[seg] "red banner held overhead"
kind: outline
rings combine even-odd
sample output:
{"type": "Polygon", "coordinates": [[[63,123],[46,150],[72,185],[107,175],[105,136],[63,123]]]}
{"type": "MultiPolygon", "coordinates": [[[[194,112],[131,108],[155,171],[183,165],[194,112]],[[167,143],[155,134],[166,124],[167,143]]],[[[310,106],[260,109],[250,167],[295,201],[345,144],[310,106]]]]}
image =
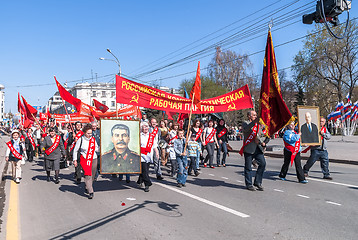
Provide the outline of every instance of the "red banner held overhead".
{"type": "Polygon", "coordinates": [[[272,40],[271,32],[269,31],[267,39],[266,51],[265,55],[261,89],[260,98],[260,123],[264,125],[267,131],[267,135],[271,136],[276,132],[283,128],[288,123],[293,120],[292,114],[291,114],[282,97],[281,90],[278,77],[277,68],[274,50],[272,40]]]}
{"type": "MultiPolygon", "coordinates": [[[[183,113],[190,113],[191,100],[177,95],[172,94],[141,84],[135,82],[116,75],[116,99],[117,103],[129,104],[142,107],[160,110],[183,113]]],[[[193,114],[200,114],[231,111],[252,108],[253,106],[252,100],[248,86],[246,85],[238,89],[223,95],[214,98],[202,100],[200,103],[200,109],[195,105],[193,105],[193,114]]]]}

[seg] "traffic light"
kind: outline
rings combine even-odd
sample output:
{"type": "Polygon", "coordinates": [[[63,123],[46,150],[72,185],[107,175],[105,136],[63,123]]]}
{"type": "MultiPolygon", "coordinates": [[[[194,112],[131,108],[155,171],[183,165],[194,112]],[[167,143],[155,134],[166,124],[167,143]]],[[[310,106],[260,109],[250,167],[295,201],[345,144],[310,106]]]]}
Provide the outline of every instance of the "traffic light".
{"type": "Polygon", "coordinates": [[[342,12],[350,9],[351,7],[351,1],[343,0],[318,0],[316,6],[316,10],[314,13],[303,15],[303,23],[306,24],[311,24],[314,22],[313,21],[317,23],[321,23],[325,22],[325,20],[331,23],[335,26],[337,26],[339,22],[338,17],[342,12]],[[323,7],[323,12],[322,10],[323,7]]]}

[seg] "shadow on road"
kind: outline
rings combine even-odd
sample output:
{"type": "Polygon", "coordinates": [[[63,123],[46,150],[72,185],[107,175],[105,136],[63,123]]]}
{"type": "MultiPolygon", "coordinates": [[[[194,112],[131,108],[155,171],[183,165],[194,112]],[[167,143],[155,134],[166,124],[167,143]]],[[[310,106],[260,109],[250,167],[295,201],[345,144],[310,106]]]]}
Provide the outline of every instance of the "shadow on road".
{"type": "Polygon", "coordinates": [[[206,179],[196,178],[192,180],[190,179],[187,180],[188,183],[196,185],[203,187],[227,187],[237,189],[246,189],[246,187],[245,186],[228,183],[224,181],[211,179],[206,179]]]}
{"type": "MultiPolygon", "coordinates": [[[[174,216],[167,215],[165,216],[172,217],[178,217],[183,215],[177,210],[178,204],[169,204],[165,202],[159,201],[149,201],[147,200],[140,204],[136,204],[128,208],[99,219],[88,223],[82,226],[78,227],[74,229],[50,238],[50,240],[63,239],[73,239],[77,237],[82,234],[89,232],[103,226],[103,225],[111,222],[129,214],[135,211],[142,209],[146,209],[146,205],[153,204],[157,204],[158,210],[162,210],[166,212],[175,212],[174,216]]],[[[153,212],[163,215],[163,213],[148,209],[153,212]]]]}

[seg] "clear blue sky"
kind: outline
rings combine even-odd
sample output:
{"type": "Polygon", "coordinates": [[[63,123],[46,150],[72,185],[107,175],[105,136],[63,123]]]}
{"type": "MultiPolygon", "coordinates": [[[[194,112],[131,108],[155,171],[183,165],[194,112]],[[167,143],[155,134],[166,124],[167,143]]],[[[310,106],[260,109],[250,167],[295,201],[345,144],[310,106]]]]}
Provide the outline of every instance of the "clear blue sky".
{"type": "MultiPolygon", "coordinates": [[[[194,1],[183,0],[179,1],[118,1],[114,0],[96,1],[92,0],[32,1],[18,1],[2,0],[0,4],[0,84],[5,85],[6,101],[6,111],[17,112],[17,91],[21,94],[33,105],[44,105],[57,89],[53,78],[54,74],[60,82],[79,80],[97,76],[118,73],[118,67],[114,62],[98,60],[100,57],[113,58],[105,49],[110,48],[120,61],[123,73],[133,77],[140,72],[138,69],[189,44],[195,43],[187,48],[187,52],[179,55],[180,51],[172,55],[172,59],[151,65],[141,71],[151,70],[189,55],[244,29],[259,20],[259,16],[267,16],[260,20],[260,24],[267,24],[271,18],[269,14],[288,3],[296,2],[292,0],[268,0],[246,1],[229,0],[215,1],[200,0],[194,1]],[[234,22],[234,24],[204,40],[198,40],[234,22]],[[25,87],[32,84],[44,86],[25,87]],[[261,12],[253,14],[263,8],[261,12]]],[[[274,46],[303,36],[314,28],[314,24],[305,26],[301,21],[301,15],[288,22],[300,21],[276,31],[285,24],[279,25],[279,16],[297,8],[302,10],[307,5],[314,11],[314,0],[301,0],[273,16],[274,25],[272,29],[274,46]]],[[[205,68],[215,54],[215,48],[211,47],[208,53],[181,66],[139,79],[143,81],[158,81],[162,86],[177,87],[183,79],[195,77],[195,73],[172,78],[168,77],[196,70],[197,60],[201,60],[201,67],[205,68]]],[[[265,49],[267,29],[251,35],[254,39],[236,46],[222,47],[241,53],[251,54],[265,49]]],[[[278,68],[282,69],[292,65],[292,59],[302,46],[302,39],[275,49],[278,68]]],[[[264,52],[250,56],[255,74],[261,74],[264,52]]],[[[353,0],[351,18],[358,16],[353,0]]],[[[98,78],[98,81],[113,81],[113,77],[98,78]]],[[[251,39],[238,37],[235,43],[251,39]]],[[[202,74],[206,74],[206,70],[202,70],[202,74]]],[[[340,18],[345,19],[344,13],[340,18]]]]}

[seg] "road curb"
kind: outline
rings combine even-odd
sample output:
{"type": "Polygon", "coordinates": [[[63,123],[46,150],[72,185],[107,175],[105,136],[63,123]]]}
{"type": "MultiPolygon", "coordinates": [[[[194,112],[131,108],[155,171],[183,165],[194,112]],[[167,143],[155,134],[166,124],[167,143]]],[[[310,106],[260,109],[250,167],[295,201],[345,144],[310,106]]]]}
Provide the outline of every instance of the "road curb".
{"type": "MultiPolygon", "coordinates": [[[[331,159],[330,157],[329,161],[335,163],[345,164],[354,165],[358,165],[358,161],[351,160],[335,159],[331,159]]],[[[283,160],[283,154],[275,153],[273,153],[265,152],[265,156],[267,156],[277,158],[282,158],[283,160]]],[[[307,156],[301,156],[301,159],[306,160],[308,160],[309,157],[307,156]]],[[[239,150],[233,150],[229,152],[239,153],[239,150]]]]}

